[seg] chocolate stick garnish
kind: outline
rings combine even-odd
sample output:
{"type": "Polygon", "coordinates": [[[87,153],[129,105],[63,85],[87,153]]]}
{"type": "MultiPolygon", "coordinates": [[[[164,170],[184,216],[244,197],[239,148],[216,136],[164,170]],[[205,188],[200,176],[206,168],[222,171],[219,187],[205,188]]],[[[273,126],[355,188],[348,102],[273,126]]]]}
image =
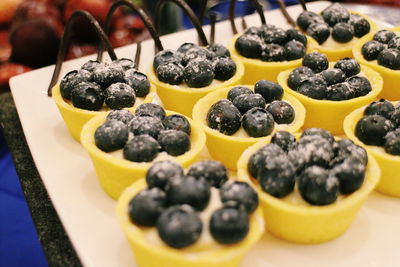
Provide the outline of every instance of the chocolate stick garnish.
{"type": "Polygon", "coordinates": [[[306,5],[305,0],[299,0],[299,2],[301,5],[304,11],[307,11],[307,9],[306,5]]]}
{"type": "Polygon", "coordinates": [[[282,0],[277,0],[279,6],[282,13],[286,20],[292,27],[296,27],[296,23],[293,19],[289,14],[287,11],[287,8],[285,2],[282,0]]]}
{"type": "Polygon", "coordinates": [[[137,68],[139,68],[140,59],[142,47],[141,42],[138,42],[137,45],[136,53],[135,55],[134,62],[137,68]]]}
{"type": "Polygon", "coordinates": [[[244,30],[248,28],[247,23],[245,19],[245,16],[242,16],[241,19],[241,23],[243,31],[244,30]]]}
{"type": "Polygon", "coordinates": [[[217,18],[217,14],[214,12],[210,12],[209,15],[211,27],[210,34],[210,43],[211,45],[215,43],[215,26],[217,18]]]}
{"type": "MultiPolygon", "coordinates": [[[[237,34],[238,32],[235,23],[234,19],[235,17],[235,12],[236,0],[231,0],[230,4],[229,13],[229,18],[233,34],[237,34]]],[[[256,9],[257,13],[259,14],[262,25],[264,25],[266,24],[266,20],[264,14],[262,5],[256,0],[250,0],[253,4],[256,9]]]]}
{"type": "Polygon", "coordinates": [[[76,10],[71,16],[65,25],[65,29],[62,37],[60,46],[58,52],[57,59],[55,67],[51,81],[47,92],[48,96],[52,96],[52,89],[57,82],[61,69],[63,61],[67,52],[67,49],[69,45],[73,29],[72,27],[77,19],[82,17],[86,18],[92,28],[94,28],[102,44],[107,50],[110,57],[113,60],[118,59],[106,35],[102,29],[98,22],[89,12],[82,10],[76,10]]]}
{"type": "Polygon", "coordinates": [[[208,0],[203,0],[201,6],[199,14],[199,17],[198,17],[201,24],[203,24],[206,11],[207,7],[208,0]]]}

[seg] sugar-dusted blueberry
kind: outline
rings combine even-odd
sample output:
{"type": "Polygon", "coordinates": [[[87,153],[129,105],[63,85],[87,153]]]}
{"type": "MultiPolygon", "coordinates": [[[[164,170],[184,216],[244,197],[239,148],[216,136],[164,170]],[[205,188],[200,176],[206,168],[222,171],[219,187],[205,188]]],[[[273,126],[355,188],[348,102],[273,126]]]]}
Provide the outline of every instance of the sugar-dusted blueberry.
{"type": "Polygon", "coordinates": [[[278,131],[272,136],[271,141],[272,144],[275,144],[282,148],[285,152],[287,152],[293,148],[295,143],[296,143],[296,139],[293,134],[290,133],[286,131],[278,131]]]}
{"type": "Polygon", "coordinates": [[[332,32],[332,38],[337,42],[342,43],[346,43],[352,40],[354,36],[354,30],[351,24],[340,22],[342,23],[338,23],[333,27],[332,32]]]}
{"type": "Polygon", "coordinates": [[[245,209],[225,206],[213,212],[210,221],[209,228],[210,232],[213,237],[218,243],[225,244],[234,244],[239,242],[243,240],[247,235],[249,231],[249,216],[245,209]]]}
{"type": "Polygon", "coordinates": [[[164,127],[160,119],[156,117],[148,116],[136,116],[129,124],[129,128],[132,133],[136,136],[143,135],[149,135],[153,137],[153,138],[157,138],[160,132],[160,131],[164,130],[164,127]]]}
{"type": "Polygon", "coordinates": [[[328,59],[326,55],[318,52],[313,52],[304,56],[303,60],[302,62],[303,66],[310,68],[314,73],[318,73],[327,69],[328,69],[329,63],[328,59]]]}
{"type": "Polygon", "coordinates": [[[293,107],[287,102],[280,100],[275,100],[267,106],[266,110],[270,113],[271,113],[274,119],[274,121],[278,124],[289,124],[293,122],[295,118],[295,111],[293,107]]]}
{"type": "Polygon", "coordinates": [[[400,128],[395,129],[397,130],[390,131],[386,134],[384,138],[385,140],[384,147],[386,152],[393,155],[400,155],[400,128]]]}
{"type": "Polygon", "coordinates": [[[369,33],[371,28],[370,23],[366,19],[359,15],[355,14],[352,14],[351,13],[349,23],[353,26],[354,32],[354,36],[358,38],[360,38],[369,33]]]}
{"type": "Polygon", "coordinates": [[[400,49],[400,37],[399,37],[395,36],[397,37],[392,38],[389,42],[388,44],[388,48],[400,49]]]}
{"type": "Polygon", "coordinates": [[[142,226],[155,226],[158,218],[161,214],[167,207],[167,200],[165,192],[158,188],[153,188],[149,189],[145,189],[139,192],[129,203],[128,210],[129,208],[129,216],[132,222],[142,226]]]}
{"type": "Polygon", "coordinates": [[[306,80],[301,83],[297,90],[300,93],[314,99],[323,99],[326,97],[327,89],[327,85],[325,81],[322,77],[318,76],[312,76],[306,80]]]}
{"type": "Polygon", "coordinates": [[[215,79],[218,80],[224,81],[228,80],[233,77],[236,72],[237,67],[236,64],[231,58],[227,57],[219,57],[213,62],[215,62],[214,69],[215,79]]]}
{"type": "Polygon", "coordinates": [[[126,83],[132,87],[135,91],[136,96],[139,97],[144,97],[149,93],[150,87],[150,83],[148,78],[145,74],[134,69],[128,69],[125,73],[125,79],[126,83]]]}
{"type": "Polygon", "coordinates": [[[327,100],[338,101],[348,100],[348,99],[352,98],[353,94],[353,92],[350,86],[347,82],[343,82],[341,83],[333,84],[327,88],[326,98],[327,100]]]}
{"type": "Polygon", "coordinates": [[[109,86],[105,91],[105,102],[109,108],[114,109],[120,109],[134,106],[134,105],[136,101],[136,97],[134,89],[127,84],[125,83],[114,83],[109,86]]]}
{"type": "Polygon", "coordinates": [[[286,59],[286,53],[284,47],[278,44],[270,43],[263,46],[263,50],[261,54],[261,60],[263,61],[270,62],[274,62],[285,61],[286,59]]]}
{"type": "Polygon", "coordinates": [[[160,161],[156,162],[147,170],[145,178],[146,178],[146,182],[149,188],[157,187],[163,190],[170,180],[175,177],[179,177],[184,175],[183,169],[180,165],[175,162],[168,160],[164,161],[160,161]]]}
{"type": "Polygon", "coordinates": [[[241,55],[248,58],[258,58],[261,56],[262,48],[262,42],[259,36],[255,35],[244,34],[239,37],[235,42],[235,48],[238,52],[241,55]]]}
{"type": "Polygon", "coordinates": [[[379,115],[368,115],[360,119],[356,124],[355,133],[358,139],[367,145],[373,145],[380,146],[384,145],[384,138],[386,134],[394,128],[390,120],[386,119],[386,118],[379,115]]]}
{"type": "Polygon", "coordinates": [[[396,107],[394,111],[393,111],[391,116],[390,119],[393,124],[395,128],[399,128],[400,126],[400,107],[396,107]]]}
{"type": "Polygon", "coordinates": [[[161,147],[160,147],[158,143],[154,138],[149,135],[142,135],[138,136],[135,136],[124,146],[123,153],[125,159],[135,162],[150,162],[155,159],[158,154],[161,147]]]}
{"type": "Polygon", "coordinates": [[[394,32],[388,30],[382,29],[384,30],[379,30],[378,32],[374,34],[373,39],[379,42],[384,44],[388,44],[391,39],[397,36],[396,35],[394,32]]]}
{"type": "Polygon", "coordinates": [[[325,139],[331,143],[333,143],[335,140],[332,134],[328,131],[324,129],[318,128],[309,128],[305,130],[304,130],[300,137],[300,139],[306,136],[317,136],[321,137],[325,139]]]}
{"type": "Polygon", "coordinates": [[[89,82],[83,82],[74,87],[74,88],[71,92],[71,101],[74,107],[87,110],[96,111],[100,110],[102,108],[104,101],[104,96],[100,86],[95,83],[89,82]]]}
{"type": "Polygon", "coordinates": [[[307,38],[303,33],[296,29],[292,28],[291,28],[287,30],[286,29],[287,40],[296,40],[300,42],[305,46],[307,46],[307,38]]]}
{"type": "Polygon", "coordinates": [[[159,133],[159,134],[157,139],[163,151],[167,152],[170,155],[174,156],[178,156],[183,154],[190,150],[190,138],[188,134],[182,131],[172,130],[164,130],[159,133]]]}
{"type": "Polygon", "coordinates": [[[82,65],[81,69],[86,70],[90,72],[94,72],[93,71],[100,63],[99,61],[95,60],[90,60],[88,61],[84,64],[82,65]]]}
{"type": "Polygon", "coordinates": [[[152,103],[144,103],[140,105],[139,105],[135,112],[135,115],[140,116],[151,116],[159,118],[161,120],[162,120],[166,117],[166,113],[164,109],[159,105],[152,103]]]}
{"type": "Polygon", "coordinates": [[[157,77],[161,82],[164,82],[173,85],[178,85],[182,83],[183,79],[183,73],[184,69],[183,66],[178,63],[175,63],[171,62],[169,63],[163,64],[158,67],[156,71],[157,77]]]}
{"type": "Polygon", "coordinates": [[[377,60],[378,64],[393,70],[399,70],[400,68],[400,52],[398,49],[388,48],[389,49],[384,49],[383,51],[379,53],[377,60]]]}
{"type": "Polygon", "coordinates": [[[188,205],[178,205],[167,208],[160,216],[157,221],[157,227],[158,233],[160,237],[165,243],[171,247],[179,249],[182,248],[187,247],[195,243],[200,237],[203,229],[203,225],[201,220],[197,213],[188,205]]]}
{"type": "Polygon", "coordinates": [[[273,131],[274,127],[274,119],[270,112],[266,111],[264,108],[254,107],[249,110],[243,115],[242,120],[242,125],[247,134],[251,137],[261,137],[269,135],[273,131]]]}
{"type": "Polygon", "coordinates": [[[336,68],[340,69],[345,73],[346,77],[350,77],[355,75],[359,73],[361,69],[360,65],[355,59],[346,57],[340,60],[335,63],[334,68],[336,68]]]}
{"type": "Polygon", "coordinates": [[[366,150],[362,147],[358,145],[354,144],[354,142],[349,139],[340,139],[336,144],[336,155],[332,162],[331,163],[332,166],[342,162],[346,159],[350,157],[350,156],[355,158],[362,162],[362,164],[367,165],[368,161],[368,156],[366,150]]]}
{"type": "Polygon", "coordinates": [[[241,114],[244,114],[249,110],[255,107],[265,108],[266,102],[262,95],[255,93],[257,94],[243,94],[238,96],[233,100],[233,104],[237,107],[241,114]]]}
{"type": "Polygon", "coordinates": [[[347,22],[350,18],[350,12],[344,7],[338,3],[333,3],[328,7],[321,12],[321,14],[324,20],[332,27],[338,23],[343,22],[347,22]]]}
{"type": "Polygon", "coordinates": [[[340,184],[338,178],[326,169],[319,166],[312,166],[305,169],[299,176],[298,181],[298,185],[299,191],[303,199],[309,203],[313,205],[319,205],[317,206],[327,205],[335,202],[338,196],[340,184]]]}
{"type": "Polygon", "coordinates": [[[257,178],[260,170],[264,166],[266,159],[282,156],[287,154],[285,152],[279,145],[271,143],[264,146],[251,155],[248,162],[248,166],[247,167],[250,174],[255,178],[257,178]]]}
{"type": "Polygon", "coordinates": [[[159,66],[163,64],[170,63],[180,63],[182,59],[182,54],[176,51],[172,50],[163,50],[156,54],[153,61],[153,67],[155,72],[159,66]]]}
{"type": "Polygon", "coordinates": [[[188,171],[187,175],[192,176],[198,179],[204,178],[210,185],[218,188],[224,184],[228,179],[228,172],[225,166],[220,163],[220,162],[212,160],[204,160],[191,165],[188,171]]]}
{"type": "Polygon", "coordinates": [[[283,95],[283,88],[277,83],[266,80],[261,80],[255,83],[254,89],[255,93],[259,94],[265,99],[266,103],[269,103],[275,100],[281,100],[283,95]]]}
{"type": "Polygon", "coordinates": [[[207,48],[197,46],[190,49],[188,51],[183,54],[183,57],[181,63],[184,67],[185,66],[190,62],[196,59],[203,59],[200,61],[213,61],[216,55],[215,54],[215,53],[210,50],[206,49],[207,48]]]}
{"type": "Polygon", "coordinates": [[[176,130],[182,131],[189,135],[190,135],[191,131],[191,127],[189,122],[187,118],[181,115],[177,114],[171,114],[173,115],[166,116],[164,120],[162,122],[165,128],[165,129],[176,130]]]}
{"type": "Polygon", "coordinates": [[[183,76],[184,74],[184,80],[188,85],[188,86],[196,88],[204,87],[210,85],[214,78],[214,74],[213,67],[210,62],[211,61],[205,60],[206,59],[199,57],[201,58],[196,58],[192,60],[188,63],[184,69],[183,76]]]}
{"type": "Polygon", "coordinates": [[[115,120],[110,120],[112,121],[107,121],[97,128],[95,132],[95,142],[97,147],[103,151],[108,152],[114,151],[123,148],[128,140],[128,136],[129,132],[128,127],[125,123],[115,120]]]}
{"type": "Polygon", "coordinates": [[[207,114],[207,123],[210,128],[215,129],[224,134],[231,135],[235,133],[239,129],[241,125],[241,113],[229,100],[223,99],[213,104],[210,108],[207,114]]]}
{"type": "Polygon", "coordinates": [[[261,27],[251,26],[248,28],[247,28],[245,32],[244,33],[244,34],[249,35],[259,35],[260,37],[262,29],[261,27]]]}
{"type": "Polygon", "coordinates": [[[234,201],[241,205],[243,205],[247,212],[251,213],[257,208],[258,204],[258,196],[256,191],[246,182],[235,181],[233,182],[227,182],[221,187],[219,192],[220,196],[222,202],[225,203],[229,201],[234,201]]]}
{"type": "Polygon", "coordinates": [[[265,43],[267,43],[284,44],[287,40],[287,38],[286,31],[281,28],[277,27],[270,27],[268,28],[264,28],[262,32],[261,31],[261,36],[265,43]]]}
{"type": "Polygon", "coordinates": [[[114,60],[113,63],[120,65],[124,71],[126,71],[130,69],[136,69],[136,65],[131,59],[125,58],[119,58],[121,59],[114,60]]]}
{"type": "Polygon", "coordinates": [[[113,110],[107,115],[106,119],[109,120],[117,120],[122,122],[128,125],[130,121],[134,118],[134,115],[128,110],[123,109],[121,110],[113,110]]]}
{"type": "Polygon", "coordinates": [[[354,192],[362,186],[364,180],[366,169],[365,165],[357,158],[350,156],[343,161],[343,162],[338,164],[333,167],[331,171],[333,175],[337,177],[340,183],[340,193],[345,194],[350,194],[354,192]]]}
{"type": "Polygon", "coordinates": [[[353,92],[354,97],[358,97],[366,95],[372,90],[372,86],[368,79],[366,77],[360,76],[352,76],[346,80],[350,87],[353,92]]]}
{"type": "Polygon", "coordinates": [[[290,88],[294,90],[297,90],[301,83],[315,75],[315,74],[310,68],[302,66],[295,69],[289,74],[287,83],[290,88]]]}
{"type": "Polygon", "coordinates": [[[223,45],[219,44],[213,44],[208,46],[207,45],[207,49],[211,51],[215,54],[216,57],[230,57],[230,53],[228,49],[223,45]]]}
{"type": "Polygon", "coordinates": [[[62,79],[60,83],[60,92],[62,97],[66,99],[71,100],[71,92],[79,83],[84,82],[89,82],[91,78],[91,74],[89,71],[85,70],[81,69],[83,70],[74,70],[66,74],[62,79]]]}
{"type": "Polygon", "coordinates": [[[190,49],[196,47],[198,47],[198,45],[193,43],[184,43],[176,50],[179,52],[183,54],[187,52],[190,49]]]}
{"type": "Polygon", "coordinates": [[[324,23],[324,22],[323,18],[319,15],[311,11],[303,11],[297,18],[297,25],[304,31],[306,31],[311,24],[318,23],[324,23]]]}
{"type": "Polygon", "coordinates": [[[307,34],[317,41],[320,44],[322,44],[329,38],[330,34],[330,29],[328,24],[324,23],[314,23],[310,25],[307,30],[307,34]]]}
{"type": "Polygon", "coordinates": [[[381,51],[382,51],[385,49],[385,45],[377,41],[374,40],[366,42],[363,46],[362,45],[361,51],[364,58],[369,61],[374,60],[376,60],[381,51]]]}
{"type": "Polygon", "coordinates": [[[327,84],[329,86],[334,84],[343,82],[346,80],[346,76],[342,70],[340,69],[334,68],[330,68],[321,72],[320,74],[327,84]]]}
{"type": "Polygon", "coordinates": [[[303,57],[306,53],[306,49],[304,45],[300,42],[296,40],[292,40],[288,42],[284,45],[284,47],[286,55],[286,59],[289,61],[299,59],[303,57]]]}
{"type": "Polygon", "coordinates": [[[364,111],[364,115],[379,115],[384,117],[388,119],[390,119],[392,114],[393,113],[395,109],[393,105],[390,101],[384,99],[380,99],[371,103],[366,107],[364,111]]]}
{"type": "Polygon", "coordinates": [[[244,94],[254,94],[254,93],[250,88],[243,86],[236,86],[229,90],[227,97],[229,100],[233,102],[234,99],[238,96],[244,94]]]}
{"type": "Polygon", "coordinates": [[[111,85],[111,84],[120,82],[123,83],[125,82],[125,77],[123,68],[119,65],[112,62],[113,63],[101,63],[93,70],[91,78],[93,82],[94,82],[101,86],[101,88],[105,89],[111,85]]]}

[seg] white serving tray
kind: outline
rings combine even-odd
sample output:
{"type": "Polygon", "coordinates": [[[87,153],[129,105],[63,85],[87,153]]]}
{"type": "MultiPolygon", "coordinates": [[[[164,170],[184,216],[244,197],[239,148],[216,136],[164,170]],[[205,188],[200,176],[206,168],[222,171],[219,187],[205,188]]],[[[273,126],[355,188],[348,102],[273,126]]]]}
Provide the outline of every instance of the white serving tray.
{"type": "MultiPolygon", "coordinates": [[[[91,162],[87,153],[77,142],[72,139],[52,99],[47,97],[46,92],[54,66],[49,66],[12,78],[10,83],[13,96],[28,144],[39,173],[68,235],[84,266],[96,267],[129,266],[136,266],[127,240],[120,229],[115,216],[115,202],[103,192],[98,182],[91,162]]],[[[399,266],[400,255],[399,251],[400,237],[400,199],[391,198],[374,192],[363,207],[347,232],[336,240],[319,245],[297,245],[280,240],[267,233],[262,239],[248,254],[241,265],[255,267],[282,266],[399,266]]],[[[162,37],[164,47],[176,49],[183,42],[197,42],[197,36],[194,30],[189,30],[162,37]]],[[[226,45],[232,36],[229,24],[226,20],[216,25],[216,41],[226,45]]],[[[145,41],[143,45],[141,67],[143,71],[151,64],[154,53],[153,41],[145,41]]],[[[265,12],[267,22],[284,27],[288,27],[279,10],[265,12]]],[[[65,62],[60,78],[68,71],[78,68],[89,59],[93,59],[93,56],[65,62]]],[[[133,58],[136,45],[130,45],[116,50],[117,56],[133,58]]],[[[310,10],[319,11],[328,5],[328,2],[314,2],[307,4],[310,10]]],[[[245,18],[249,25],[260,25],[258,15],[252,15],[245,18]]],[[[300,6],[289,7],[289,13],[295,16],[302,11],[300,6]]],[[[206,33],[210,30],[205,27],[206,33]]]]}

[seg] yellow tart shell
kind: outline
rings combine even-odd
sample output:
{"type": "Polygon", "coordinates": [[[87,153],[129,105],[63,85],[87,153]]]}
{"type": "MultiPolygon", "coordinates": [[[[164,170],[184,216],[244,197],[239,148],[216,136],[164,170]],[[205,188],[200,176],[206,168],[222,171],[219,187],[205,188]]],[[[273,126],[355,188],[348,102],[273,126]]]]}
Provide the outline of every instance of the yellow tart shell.
{"type": "Polygon", "coordinates": [[[370,154],[374,156],[380,167],[381,171],[381,179],[376,189],[376,190],[380,192],[391,196],[400,197],[400,156],[392,155],[386,153],[382,147],[379,147],[366,145],[358,139],[355,135],[355,128],[357,123],[363,116],[365,106],[352,112],[345,118],[344,123],[344,128],[346,136],[357,144],[364,147],[368,152],[370,154]]]}
{"type": "Polygon", "coordinates": [[[223,88],[236,85],[241,83],[244,73],[244,67],[240,60],[234,56],[230,57],[235,61],[237,69],[235,74],[233,77],[226,81],[221,82],[220,84],[199,88],[179,87],[179,85],[172,85],[159,81],[154,70],[151,65],[148,70],[147,74],[151,83],[156,86],[157,93],[166,109],[176,111],[190,117],[192,116],[192,111],[193,107],[198,100],[207,94],[213,91],[223,88]]]}
{"type": "MultiPolygon", "coordinates": [[[[335,135],[340,135],[344,133],[343,128],[343,120],[353,110],[370,103],[377,99],[377,97],[381,91],[383,84],[382,77],[374,70],[368,67],[361,65],[361,70],[371,83],[372,91],[367,95],[343,101],[319,100],[308,97],[291,89],[287,84],[288,76],[293,69],[285,71],[279,74],[278,79],[279,84],[282,86],[285,92],[294,96],[304,105],[307,113],[303,129],[315,127],[322,128],[329,131],[335,135]]],[[[331,69],[335,63],[330,63],[331,69]]]]}
{"type": "MultiPolygon", "coordinates": [[[[104,190],[111,198],[116,199],[118,198],[123,190],[137,180],[144,177],[147,170],[152,164],[152,162],[140,163],[130,161],[114,156],[102,151],[96,146],[94,138],[95,132],[98,127],[105,122],[107,114],[100,114],[87,122],[84,126],[81,133],[81,142],[83,146],[89,154],[93,164],[100,183],[104,190]]],[[[186,118],[189,120],[191,127],[191,135],[190,133],[191,146],[190,150],[184,154],[173,158],[178,163],[184,167],[188,166],[195,162],[199,156],[205,145],[206,137],[200,125],[189,118],[186,118]]],[[[178,114],[177,112],[166,111],[167,115],[178,114]]]]}
{"type": "MultiPolygon", "coordinates": [[[[245,137],[231,136],[220,133],[218,130],[211,129],[207,124],[206,119],[208,111],[213,104],[222,99],[226,99],[229,91],[233,87],[228,87],[209,94],[198,101],[193,110],[193,119],[202,126],[207,136],[207,148],[213,159],[220,161],[231,170],[236,170],[237,162],[244,150],[255,143],[269,137],[260,137],[256,138],[252,137],[245,137]]],[[[282,129],[293,133],[298,131],[303,125],[306,116],[304,107],[297,99],[290,95],[285,93],[282,100],[286,100],[290,102],[295,111],[295,120],[284,129],[282,129]]],[[[253,90],[254,90],[254,85],[243,85],[253,90]]]]}
{"type": "MultiPolygon", "coordinates": [[[[376,161],[372,155],[368,153],[368,159],[367,172],[362,187],[350,195],[332,204],[324,206],[297,206],[274,197],[266,193],[254,182],[247,170],[247,166],[250,156],[263,146],[269,143],[271,138],[261,141],[248,148],[242,155],[238,163],[238,179],[244,181],[251,183],[257,191],[259,195],[260,204],[264,213],[266,229],[274,235],[280,238],[291,242],[307,244],[322,243],[336,238],[346,231],[354,219],[358,211],[369,195],[374,189],[380,178],[380,170],[376,161]]],[[[301,134],[296,135],[297,140],[301,134]]]]}
{"type": "Polygon", "coordinates": [[[133,184],[124,191],[118,201],[116,209],[117,217],[123,231],[127,237],[134,255],[135,259],[137,265],[143,267],[205,267],[218,267],[222,266],[227,267],[231,267],[238,266],[248,250],[259,240],[264,232],[264,225],[262,213],[260,206],[250,217],[250,229],[248,234],[244,240],[238,244],[228,245],[221,245],[199,252],[191,252],[190,247],[183,249],[175,249],[166,245],[162,246],[157,246],[151,243],[147,240],[140,227],[131,222],[128,215],[128,206],[129,202],[135,195],[146,187],[145,179],[141,179],[133,184]]]}
{"type": "MultiPolygon", "coordinates": [[[[87,122],[94,117],[99,114],[106,114],[111,110],[105,111],[92,111],[76,108],[70,104],[65,101],[61,95],[60,90],[59,84],[58,84],[52,88],[52,96],[71,135],[76,141],[80,142],[80,137],[81,131],[86,122],[87,122]]],[[[153,101],[155,94],[155,88],[152,84],[149,92],[141,103],[149,103],[153,101]]],[[[127,108],[128,110],[132,110],[136,108],[136,104],[133,108],[127,108]]]]}

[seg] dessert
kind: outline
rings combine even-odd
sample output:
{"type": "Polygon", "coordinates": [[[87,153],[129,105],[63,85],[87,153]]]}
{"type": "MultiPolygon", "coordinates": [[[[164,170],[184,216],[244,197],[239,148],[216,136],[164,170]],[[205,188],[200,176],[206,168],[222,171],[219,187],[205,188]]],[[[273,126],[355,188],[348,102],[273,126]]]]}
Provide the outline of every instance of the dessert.
{"type": "Polygon", "coordinates": [[[99,114],[85,124],[81,133],[81,143],[88,152],[91,158],[101,185],[107,194],[114,199],[117,199],[123,190],[135,181],[142,178],[153,162],[168,159],[174,160],[186,167],[195,161],[205,146],[205,135],[199,125],[190,119],[178,113],[167,111],[155,104],[145,103],[135,108],[134,114],[129,110],[120,110],[99,114]]]}
{"type": "MultiPolygon", "coordinates": [[[[202,47],[191,43],[184,43],[176,50],[167,50],[159,49],[158,53],[154,56],[153,64],[148,70],[147,74],[152,84],[156,86],[158,95],[167,109],[175,110],[185,115],[190,116],[194,105],[199,99],[208,93],[225,87],[234,85],[240,82],[244,73],[243,64],[235,57],[230,55],[230,53],[223,45],[217,44],[209,44],[198,20],[188,5],[183,0],[174,0],[173,2],[182,8],[192,21],[192,22],[198,32],[202,47]]],[[[157,26],[162,6],[169,1],[160,1],[156,9],[155,24],[157,26]]]]}
{"type": "Polygon", "coordinates": [[[235,170],[237,161],[242,153],[246,148],[278,130],[286,130],[292,132],[296,132],[302,127],[305,117],[305,110],[301,103],[295,98],[288,94],[283,94],[282,88],[276,83],[264,80],[262,80],[253,85],[243,85],[225,88],[209,94],[198,101],[193,109],[193,119],[202,126],[207,136],[207,144],[208,150],[213,158],[222,162],[230,169],[235,170]],[[234,103],[242,110],[244,116],[242,122],[242,115],[234,103]],[[243,130],[241,125],[244,125],[243,130]]]}
{"type": "Polygon", "coordinates": [[[353,50],[354,57],[362,64],[370,67],[381,74],[384,82],[383,89],[379,97],[394,101],[400,99],[400,91],[398,88],[398,84],[400,80],[400,63],[399,48],[398,44],[399,40],[398,34],[400,28],[392,28],[388,29],[384,29],[376,32],[372,32],[362,38],[354,45],[353,50]]]}
{"type": "Polygon", "coordinates": [[[260,198],[260,204],[263,209],[266,222],[266,229],[278,237],[292,242],[309,244],[325,242],[336,238],[348,228],[363,203],[378,183],[380,176],[380,171],[375,159],[360,146],[347,139],[334,138],[328,131],[317,128],[311,128],[306,130],[301,134],[292,135],[286,132],[278,132],[272,137],[259,142],[248,148],[242,155],[238,163],[238,174],[239,180],[248,182],[255,186],[260,198]]]}
{"type": "Polygon", "coordinates": [[[278,77],[278,82],[286,92],[296,97],[305,107],[308,115],[306,116],[304,127],[319,127],[328,130],[334,134],[343,134],[342,123],[346,115],[353,110],[366,104],[374,100],[382,90],[382,77],[376,72],[370,68],[359,64],[357,61],[351,58],[344,58],[336,62],[330,62],[329,65],[326,55],[315,52],[305,56],[303,62],[303,66],[292,70],[288,70],[280,73],[278,77]]]}
{"type": "Polygon", "coordinates": [[[229,180],[226,168],[218,162],[212,161],[203,161],[190,166],[186,174],[180,165],[170,161],[162,161],[154,164],[145,175],[146,179],[139,180],[126,189],[118,200],[117,209],[117,215],[119,222],[129,241],[137,263],[140,266],[238,266],[245,254],[262,236],[264,229],[264,224],[261,211],[258,207],[258,198],[255,190],[246,183],[229,180]],[[202,172],[210,178],[206,180],[200,176],[193,176],[192,172],[199,174],[202,172]],[[221,174],[226,178],[221,184],[221,174]]]}
{"type": "Polygon", "coordinates": [[[381,169],[382,174],[381,179],[375,190],[393,196],[400,197],[400,178],[398,168],[400,161],[400,136],[399,131],[400,123],[400,108],[398,103],[381,99],[371,103],[352,112],[345,118],[343,127],[346,135],[357,144],[364,146],[369,153],[375,157],[381,169]]]}

